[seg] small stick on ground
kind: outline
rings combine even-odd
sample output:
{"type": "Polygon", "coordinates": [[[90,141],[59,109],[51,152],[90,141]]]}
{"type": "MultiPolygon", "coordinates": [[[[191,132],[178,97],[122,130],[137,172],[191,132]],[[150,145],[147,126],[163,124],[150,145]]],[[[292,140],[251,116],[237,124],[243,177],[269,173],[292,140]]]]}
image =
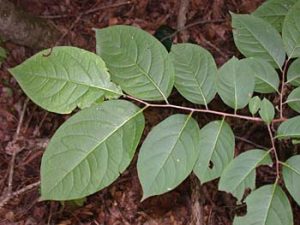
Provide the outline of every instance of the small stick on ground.
{"type": "MultiPolygon", "coordinates": [[[[189,0],[181,0],[177,19],[177,30],[179,31],[183,29],[185,25],[187,20],[186,16],[188,11],[189,4],[189,0]]],[[[187,42],[187,41],[189,37],[188,33],[184,30],[181,32],[181,36],[182,42],[187,42]]]]}
{"type": "Polygon", "coordinates": [[[26,186],[17,191],[14,192],[7,196],[2,199],[1,198],[0,205],[0,209],[4,207],[11,199],[20,195],[34,188],[39,186],[40,185],[40,181],[33,183],[26,186]]]}
{"type": "MultiPolygon", "coordinates": [[[[6,195],[11,195],[12,189],[13,178],[14,172],[15,160],[17,153],[21,150],[17,151],[18,150],[14,147],[13,147],[13,151],[10,165],[8,181],[8,186],[6,195]]],[[[27,98],[24,103],[23,108],[21,112],[20,118],[18,124],[13,140],[10,144],[11,146],[14,146],[17,141],[19,137],[20,131],[23,123],[24,117],[29,99],[27,98]]]]}

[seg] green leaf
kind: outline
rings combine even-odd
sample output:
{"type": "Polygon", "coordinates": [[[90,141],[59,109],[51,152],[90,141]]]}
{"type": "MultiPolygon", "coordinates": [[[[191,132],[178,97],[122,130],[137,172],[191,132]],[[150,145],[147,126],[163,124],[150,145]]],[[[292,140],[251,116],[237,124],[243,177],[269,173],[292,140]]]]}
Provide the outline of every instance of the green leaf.
{"type": "Polygon", "coordinates": [[[261,103],[259,113],[260,116],[265,123],[270,124],[274,118],[275,114],[274,106],[273,105],[268,99],[264,98],[261,103]]]}
{"type": "Polygon", "coordinates": [[[279,84],[279,79],[278,75],[276,71],[267,61],[250,57],[251,58],[246,58],[240,61],[246,61],[247,63],[250,67],[255,77],[255,87],[254,91],[260,93],[270,93],[277,92],[279,84]]]}
{"type": "Polygon", "coordinates": [[[253,93],[254,87],[254,77],[250,67],[247,62],[242,60],[240,62],[237,58],[233,57],[220,68],[218,72],[217,89],[219,95],[225,104],[229,106],[235,110],[243,108],[247,105],[253,93]]]}
{"type": "Polygon", "coordinates": [[[110,76],[104,63],[100,57],[93,53],[73,47],[55,47],[51,50],[46,50],[42,51],[28,59],[20,65],[10,70],[26,94],[37,104],[48,111],[65,114],[69,113],[77,107],[83,108],[89,106],[98,99],[103,98],[118,98],[122,93],[119,87],[118,87],[110,81],[110,76]]]}
{"type": "Polygon", "coordinates": [[[261,6],[257,8],[253,15],[261,18],[268,22],[277,29],[278,32],[281,32],[284,19],[289,10],[298,0],[269,0],[265,2],[261,5],[261,6]]]}
{"type": "Polygon", "coordinates": [[[293,198],[297,203],[300,207],[300,161],[300,155],[296,155],[288,159],[283,165],[282,173],[285,184],[286,187],[293,198]]]}
{"type": "Polygon", "coordinates": [[[143,190],[143,200],[151,196],[165,193],[173,189],[181,183],[191,172],[197,159],[199,148],[199,128],[197,122],[190,116],[177,114],[169,117],[153,128],[146,138],[140,150],[137,165],[138,174],[143,190]]]}
{"type": "Polygon", "coordinates": [[[291,108],[297,112],[300,113],[300,87],[299,87],[295,89],[289,94],[289,95],[286,101],[291,108]]]}
{"type": "Polygon", "coordinates": [[[240,217],[235,217],[234,220],[233,225],[248,225],[252,224],[259,225],[293,225],[293,216],[290,204],[287,197],[279,185],[265,185],[256,190],[249,195],[246,199],[247,208],[247,212],[246,216],[240,217]]]}
{"type": "Polygon", "coordinates": [[[249,102],[249,105],[248,105],[250,113],[253,115],[255,115],[258,111],[260,109],[261,101],[259,97],[257,96],[253,97],[252,97],[249,102]]]}
{"type": "Polygon", "coordinates": [[[202,104],[206,106],[216,95],[216,82],[217,68],[214,59],[210,53],[206,50],[198,45],[192,44],[178,44],[173,46],[171,50],[171,54],[175,68],[175,86],[182,96],[188,100],[196,104],[202,104]]]}
{"type": "Polygon", "coordinates": [[[290,59],[291,58],[296,57],[300,57],[300,22],[299,24],[300,18],[300,12],[299,14],[300,8],[300,1],[298,1],[288,12],[283,23],[282,36],[285,48],[290,59]]]}
{"type": "Polygon", "coordinates": [[[120,85],[125,92],[133,96],[141,99],[150,101],[163,100],[167,101],[167,97],[170,95],[174,82],[174,68],[168,53],[164,46],[154,37],[142,30],[131,26],[118,25],[102,29],[96,29],[97,54],[101,56],[106,63],[112,76],[112,80],[120,85]]]}
{"type": "Polygon", "coordinates": [[[300,86],[300,58],[292,62],[288,69],[287,76],[287,83],[289,83],[295,86],[300,86]]]}
{"type": "Polygon", "coordinates": [[[196,163],[194,168],[194,172],[200,180],[202,184],[211,180],[218,178],[222,173],[225,168],[232,160],[234,155],[234,151],[235,141],[234,135],[229,125],[224,120],[220,121],[215,121],[211,122],[206,125],[200,130],[200,134],[199,157],[196,163]]]}
{"type": "Polygon", "coordinates": [[[41,171],[41,195],[43,200],[69,200],[81,198],[94,193],[103,188],[111,184],[127,167],[131,161],[142,134],[144,127],[144,118],[142,113],[143,109],[140,109],[133,104],[123,100],[111,100],[98,105],[91,106],[77,113],[64,123],[56,132],[50,142],[42,158],[41,171]]]}
{"type": "Polygon", "coordinates": [[[247,57],[253,57],[265,60],[271,63],[271,65],[276,67],[281,68],[285,60],[285,52],[282,40],[280,35],[276,29],[271,25],[267,22],[260,18],[250,15],[244,15],[232,14],[232,22],[234,41],[237,47],[241,53],[247,57]]]}
{"type": "Polygon", "coordinates": [[[259,166],[264,165],[271,164],[272,160],[268,152],[261,150],[257,149],[253,149],[243,153],[236,157],[225,169],[221,176],[219,183],[219,190],[220,190],[232,193],[240,202],[244,194],[244,190],[248,188],[252,190],[255,189],[255,181],[256,173],[255,169],[259,166]]]}
{"type": "Polygon", "coordinates": [[[300,137],[300,116],[296,116],[287,120],[280,124],[280,125],[278,128],[276,138],[283,139],[291,138],[294,139],[299,139],[300,137]]]}

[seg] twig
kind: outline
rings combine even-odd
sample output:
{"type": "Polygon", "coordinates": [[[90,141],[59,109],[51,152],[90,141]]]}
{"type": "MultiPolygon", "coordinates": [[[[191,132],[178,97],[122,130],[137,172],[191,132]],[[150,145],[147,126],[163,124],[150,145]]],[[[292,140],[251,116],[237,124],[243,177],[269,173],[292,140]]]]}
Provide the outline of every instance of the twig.
{"type": "Polygon", "coordinates": [[[280,162],[277,152],[275,145],[275,139],[272,132],[270,125],[268,124],[267,126],[269,135],[271,142],[272,146],[271,150],[273,151],[275,159],[276,169],[276,179],[275,183],[277,183],[279,181],[280,175],[280,162]]]}
{"type": "MultiPolygon", "coordinates": [[[[180,5],[177,20],[177,30],[180,30],[185,26],[187,18],[186,17],[187,11],[188,13],[189,1],[191,0],[180,0],[180,5]]],[[[182,32],[182,41],[185,42],[188,40],[188,34],[186,32],[182,32]]]]}
{"type": "Polygon", "coordinates": [[[281,87],[279,95],[280,99],[280,104],[279,108],[280,118],[283,118],[283,100],[284,94],[285,82],[285,78],[287,70],[287,68],[290,58],[288,58],[285,63],[284,66],[284,67],[281,74],[281,87]]]}
{"type": "Polygon", "coordinates": [[[201,20],[203,19],[196,21],[185,26],[179,29],[178,29],[171,34],[161,39],[161,41],[163,41],[167,39],[171,38],[178,34],[178,33],[182,31],[190,28],[197,25],[202,25],[210,23],[221,23],[227,21],[224,19],[206,20],[201,20]]]}
{"type": "MultiPolygon", "coordinates": [[[[130,4],[132,4],[132,2],[130,1],[124,1],[126,2],[122,2],[109,5],[101,6],[93,8],[88,10],[81,14],[84,15],[85,15],[93,13],[97,11],[105,9],[118,7],[130,4]]],[[[53,19],[58,19],[71,17],[75,17],[78,15],[69,15],[63,14],[65,15],[46,15],[40,16],[40,18],[53,19]]]]}
{"type": "Polygon", "coordinates": [[[16,191],[5,197],[0,201],[0,209],[4,207],[11,199],[28,191],[40,185],[40,181],[33,183],[28,185],[17,191],[16,191]]]}
{"type": "MultiPolygon", "coordinates": [[[[15,159],[18,152],[14,147],[13,149],[12,157],[11,159],[9,173],[8,182],[8,186],[6,195],[10,195],[12,191],[13,176],[14,174],[15,159]]],[[[12,147],[15,144],[18,139],[20,133],[21,127],[23,123],[24,117],[29,100],[30,99],[26,98],[25,102],[24,102],[20,117],[16,131],[12,142],[11,143],[12,147]]]]}
{"type": "Polygon", "coordinates": [[[263,149],[267,149],[267,147],[260,145],[245,138],[241,137],[235,135],[235,137],[236,139],[252,145],[252,146],[263,149]]]}

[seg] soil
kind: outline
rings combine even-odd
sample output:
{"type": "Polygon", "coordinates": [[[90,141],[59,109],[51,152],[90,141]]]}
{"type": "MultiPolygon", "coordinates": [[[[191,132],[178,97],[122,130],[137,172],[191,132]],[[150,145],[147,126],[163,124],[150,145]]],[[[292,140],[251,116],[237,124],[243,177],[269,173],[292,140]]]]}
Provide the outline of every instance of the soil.
{"type": "MultiPolygon", "coordinates": [[[[110,186],[87,198],[82,205],[71,202],[39,201],[39,188],[35,187],[11,198],[4,207],[0,208],[0,225],[36,225],[51,224],[68,225],[73,224],[96,225],[136,225],[140,224],[149,225],[178,225],[192,224],[194,201],[192,197],[193,187],[190,177],[174,190],[164,195],[153,197],[141,202],[142,190],[136,174],[136,157],[128,169],[110,186]]],[[[37,51],[7,41],[3,46],[8,50],[8,57],[2,65],[0,74],[0,193],[5,194],[11,187],[14,192],[39,181],[39,169],[42,155],[49,140],[59,126],[69,117],[46,112],[27,99],[15,80],[6,69],[16,66],[37,51]],[[13,170],[12,186],[8,187],[11,171],[11,164],[13,156],[16,151],[13,170]]],[[[176,29],[180,1],[176,0],[161,1],[157,0],[133,0],[129,1],[101,0],[15,0],[16,4],[32,14],[47,19],[62,32],[61,38],[55,43],[59,45],[69,45],[95,51],[95,41],[93,28],[99,28],[117,24],[127,24],[139,27],[153,34],[162,24],[176,29]]],[[[190,6],[188,11],[186,25],[190,27],[184,30],[184,38],[188,37],[188,41],[199,44],[211,52],[219,66],[225,62],[234,55],[241,57],[233,43],[229,12],[242,13],[249,13],[254,11],[264,0],[190,0],[190,6]]],[[[236,201],[231,195],[217,191],[217,180],[202,185],[200,199],[203,210],[205,224],[214,225],[231,225],[234,215],[243,215],[246,211],[245,205],[238,205],[236,201]]],[[[266,131],[264,127],[243,121],[228,119],[237,137],[236,143],[236,155],[250,148],[257,147],[252,142],[268,147],[272,144],[265,137],[266,131]]],[[[147,125],[143,136],[145,136],[153,126],[174,112],[173,110],[150,109],[145,112],[147,125]]],[[[270,183],[275,180],[274,168],[262,167],[258,169],[257,186],[270,183]]],[[[171,102],[180,105],[192,105],[187,102],[174,90],[170,98],[171,102]]],[[[202,114],[195,116],[200,126],[217,117],[202,114]]],[[[216,98],[211,104],[211,108],[226,111],[232,111],[216,98]]],[[[291,200],[293,207],[295,224],[300,225],[300,208],[291,200]]],[[[298,151],[289,143],[284,143],[279,147],[294,151],[298,151]]],[[[179,33],[174,38],[175,44],[182,41],[183,35],[179,33]]]]}

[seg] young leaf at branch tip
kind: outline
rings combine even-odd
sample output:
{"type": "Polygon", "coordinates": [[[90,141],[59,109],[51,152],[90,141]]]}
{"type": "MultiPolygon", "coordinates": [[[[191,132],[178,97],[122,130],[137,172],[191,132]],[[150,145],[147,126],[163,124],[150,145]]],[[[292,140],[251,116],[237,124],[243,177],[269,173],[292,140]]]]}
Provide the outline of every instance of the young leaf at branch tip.
{"type": "Polygon", "coordinates": [[[38,105],[47,110],[53,112],[64,114],[72,112],[77,106],[80,108],[88,107],[99,99],[110,98],[118,98],[122,93],[121,89],[116,85],[110,81],[110,76],[102,59],[97,55],[91,52],[81,49],[73,47],[54,47],[54,48],[42,51],[38,53],[16,67],[9,70],[18,82],[21,87],[30,99],[38,105]]]}
{"type": "Polygon", "coordinates": [[[258,149],[253,149],[245,152],[239,155],[232,161],[230,163],[225,169],[221,176],[219,183],[219,190],[220,190],[232,193],[240,202],[244,194],[245,188],[249,188],[254,191],[255,185],[256,172],[255,170],[258,166],[271,164],[272,160],[268,152],[258,149]]]}
{"type": "Polygon", "coordinates": [[[199,131],[198,123],[189,115],[176,114],[169,117],[161,122],[152,129],[143,143],[139,153],[137,165],[138,175],[143,191],[143,196],[142,201],[148,197],[165,193],[173,189],[181,183],[192,171],[198,156],[200,143],[199,136],[199,131]]]}
{"type": "Polygon", "coordinates": [[[265,123],[270,124],[274,118],[275,114],[274,106],[273,105],[268,99],[264,98],[261,103],[259,113],[260,116],[265,123]]]}
{"type": "Polygon", "coordinates": [[[300,206],[300,159],[300,155],[296,155],[288,159],[283,165],[283,167],[282,172],[285,185],[289,192],[293,198],[297,203],[300,206]]]}
{"type": "Polygon", "coordinates": [[[271,25],[275,27],[277,31],[281,33],[282,31],[282,27],[285,17],[289,10],[298,0],[269,0],[267,1],[266,1],[255,10],[252,14],[253,15],[257,17],[259,17],[270,23],[271,25]]]}
{"type": "Polygon", "coordinates": [[[105,62],[111,74],[113,81],[120,85],[125,92],[137,98],[148,101],[158,101],[163,100],[167,102],[167,99],[171,92],[174,82],[174,67],[171,61],[171,59],[165,47],[154,37],[145,31],[132,26],[120,25],[116,25],[101,29],[95,29],[96,33],[96,46],[97,54],[101,56],[105,62]]]}
{"type": "Polygon", "coordinates": [[[200,136],[199,155],[193,171],[199,179],[202,184],[217,178],[221,175],[227,165],[233,160],[234,154],[235,139],[231,128],[224,120],[218,121],[213,121],[205,125],[200,131],[200,136]]]}
{"type": "Polygon", "coordinates": [[[250,113],[254,116],[258,111],[260,109],[261,103],[261,99],[257,96],[255,96],[251,98],[248,105],[250,113]]]}
{"type": "Polygon", "coordinates": [[[80,111],[65,122],[56,132],[52,138],[43,156],[41,166],[41,198],[44,200],[69,200],[81,198],[94,193],[107,186],[117,179],[130,163],[140,140],[144,127],[143,109],[140,109],[132,103],[124,100],[112,100],[104,102],[100,105],[95,105],[80,111]]]}
{"type": "Polygon", "coordinates": [[[287,104],[294,110],[299,113],[300,113],[300,87],[299,87],[295,89],[289,94],[289,95],[286,101],[287,104]]]}
{"type": "Polygon", "coordinates": [[[296,116],[287,120],[280,124],[280,125],[277,130],[277,133],[276,138],[281,139],[286,139],[290,138],[295,139],[300,139],[300,116],[296,116]]]}
{"type": "Polygon", "coordinates": [[[246,61],[249,66],[255,77],[255,87],[254,91],[259,93],[263,93],[263,94],[276,92],[278,91],[279,81],[279,77],[276,71],[271,65],[271,64],[264,60],[251,57],[243,59],[240,61],[246,61]]]}
{"type": "Polygon", "coordinates": [[[293,225],[293,216],[291,207],[289,201],[287,197],[279,185],[273,184],[275,185],[266,185],[261,187],[253,192],[246,198],[247,210],[247,215],[240,217],[236,216],[234,219],[233,225],[247,225],[251,224],[260,225],[293,225]]]}
{"type": "Polygon", "coordinates": [[[300,58],[297,59],[291,63],[291,64],[288,69],[287,76],[287,83],[289,83],[293,85],[294,86],[300,86],[300,58]]]}
{"type": "Polygon", "coordinates": [[[216,95],[216,83],[217,67],[213,57],[208,51],[198,45],[185,43],[187,44],[177,44],[172,46],[171,52],[171,56],[175,69],[175,86],[182,96],[188,100],[196,104],[201,104],[206,106],[216,95]]]}
{"type": "Polygon", "coordinates": [[[235,57],[233,57],[228,61],[219,69],[217,79],[217,91],[224,103],[232,108],[236,111],[239,109],[244,108],[248,103],[253,93],[254,89],[254,85],[255,79],[251,69],[248,64],[247,61],[239,60],[235,57]]]}
{"type": "Polygon", "coordinates": [[[285,48],[289,57],[289,58],[300,57],[300,22],[299,24],[300,18],[300,1],[299,1],[295,4],[294,4],[288,12],[283,23],[282,36],[285,48]]]}
{"type": "Polygon", "coordinates": [[[237,47],[241,53],[247,57],[253,57],[265,60],[271,63],[271,65],[277,68],[281,68],[285,60],[285,52],[282,40],[280,35],[276,29],[272,25],[260,18],[251,15],[243,14],[232,14],[232,22],[234,41],[237,47]]]}

